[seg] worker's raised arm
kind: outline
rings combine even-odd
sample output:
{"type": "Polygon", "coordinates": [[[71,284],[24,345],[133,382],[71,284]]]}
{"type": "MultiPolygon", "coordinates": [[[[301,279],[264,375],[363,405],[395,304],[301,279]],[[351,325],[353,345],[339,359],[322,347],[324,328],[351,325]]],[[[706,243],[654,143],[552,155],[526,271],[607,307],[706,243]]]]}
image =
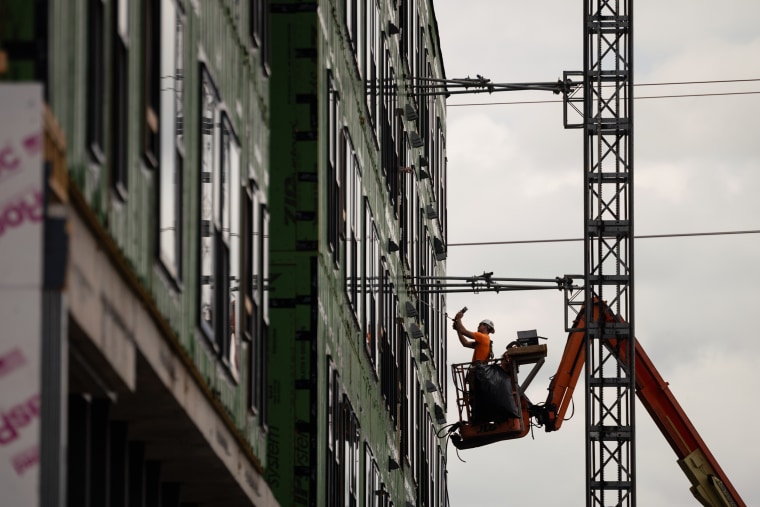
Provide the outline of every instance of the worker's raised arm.
{"type": "Polygon", "coordinates": [[[474,335],[472,331],[467,330],[463,325],[461,321],[463,314],[462,310],[455,315],[454,320],[454,329],[456,330],[463,345],[471,347],[474,347],[474,335]],[[469,338],[473,340],[472,342],[468,341],[468,340],[463,341],[463,336],[469,338]],[[471,345],[465,345],[466,341],[471,345]]]}

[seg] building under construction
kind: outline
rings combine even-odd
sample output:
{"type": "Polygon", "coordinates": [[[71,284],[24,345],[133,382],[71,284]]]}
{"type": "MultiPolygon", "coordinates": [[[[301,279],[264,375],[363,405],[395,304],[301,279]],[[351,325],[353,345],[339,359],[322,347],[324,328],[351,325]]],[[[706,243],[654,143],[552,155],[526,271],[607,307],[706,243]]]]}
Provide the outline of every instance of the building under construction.
{"type": "Polygon", "coordinates": [[[435,432],[446,419],[445,296],[418,283],[445,275],[446,239],[445,97],[420,93],[420,79],[445,79],[432,0],[290,2],[261,0],[0,0],[0,273],[0,335],[0,488],[8,505],[99,506],[448,505],[445,446],[435,432]]]}
{"type": "Polygon", "coordinates": [[[435,428],[444,421],[446,370],[444,295],[417,291],[417,280],[445,273],[445,98],[419,94],[419,78],[445,78],[432,2],[420,1],[368,2],[351,0],[310,4],[283,2],[271,5],[272,38],[270,188],[270,272],[264,283],[270,318],[268,338],[269,382],[267,481],[283,505],[447,505],[445,450],[435,428]]]}

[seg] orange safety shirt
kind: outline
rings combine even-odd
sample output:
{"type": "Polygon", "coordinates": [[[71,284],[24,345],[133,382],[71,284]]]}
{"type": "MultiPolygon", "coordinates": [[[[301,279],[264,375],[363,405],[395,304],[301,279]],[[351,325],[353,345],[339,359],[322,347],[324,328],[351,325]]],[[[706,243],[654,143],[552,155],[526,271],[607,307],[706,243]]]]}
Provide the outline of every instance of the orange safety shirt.
{"type": "Polygon", "coordinates": [[[485,361],[489,359],[491,348],[491,341],[489,335],[487,334],[477,332],[473,332],[473,338],[476,342],[473,354],[472,361],[485,361]]]}

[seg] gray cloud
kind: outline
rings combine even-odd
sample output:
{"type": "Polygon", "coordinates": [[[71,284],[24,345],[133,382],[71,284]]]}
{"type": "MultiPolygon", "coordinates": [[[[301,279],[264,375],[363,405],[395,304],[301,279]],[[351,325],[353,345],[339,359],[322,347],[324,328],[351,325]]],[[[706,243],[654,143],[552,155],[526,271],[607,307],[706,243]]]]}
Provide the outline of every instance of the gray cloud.
{"type": "MultiPolygon", "coordinates": [[[[760,385],[753,368],[760,354],[760,332],[754,322],[760,307],[760,234],[636,240],[636,328],[638,337],[696,427],[748,505],[760,505],[760,489],[755,470],[760,441],[750,425],[760,414],[755,398],[760,385]]],[[[582,140],[578,131],[563,130],[561,104],[527,104],[448,108],[449,243],[582,237],[582,140]]],[[[728,96],[638,100],[635,105],[635,215],[637,235],[760,229],[760,150],[757,121],[760,116],[760,94],[728,96]]],[[[550,81],[560,77],[563,70],[580,70],[582,49],[581,4],[572,2],[528,3],[478,0],[467,3],[468,22],[462,21],[463,2],[440,1],[435,4],[447,77],[481,74],[497,82],[550,81]]],[[[680,0],[666,3],[637,4],[635,16],[636,83],[760,78],[760,4],[752,0],[733,0],[717,3],[680,0]]],[[[461,452],[464,464],[450,445],[448,457],[450,499],[453,506],[585,505],[585,448],[582,384],[575,395],[575,417],[554,434],[537,430],[534,436],[461,452]]],[[[548,361],[528,392],[534,401],[544,399],[550,375],[555,371],[565,342],[562,293],[548,292],[457,294],[449,297],[449,313],[468,305],[465,323],[486,317],[496,321],[496,350],[502,350],[518,330],[535,328],[550,339],[548,361]]],[[[582,271],[582,243],[450,247],[447,264],[452,277],[494,271],[495,276],[549,277],[582,271]]],[[[696,505],[675,456],[640,404],[637,411],[637,504],[651,506],[696,505]]],[[[636,96],[760,91],[760,82],[636,88],[636,96]]],[[[450,97],[449,104],[557,99],[553,94],[514,93],[450,97]]],[[[449,333],[449,362],[467,362],[470,356],[449,333]]],[[[455,404],[450,400],[448,420],[455,420],[455,404]]]]}

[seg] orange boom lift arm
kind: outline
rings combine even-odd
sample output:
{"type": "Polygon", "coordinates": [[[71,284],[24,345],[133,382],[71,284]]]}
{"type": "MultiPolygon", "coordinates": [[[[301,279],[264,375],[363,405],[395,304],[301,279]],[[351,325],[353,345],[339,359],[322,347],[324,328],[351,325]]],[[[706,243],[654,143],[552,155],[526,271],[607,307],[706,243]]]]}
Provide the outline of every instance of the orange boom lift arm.
{"type": "MultiPolygon", "coordinates": [[[[692,484],[691,492],[703,505],[711,507],[735,506],[742,507],[746,505],[693,425],[639,342],[635,340],[635,350],[636,394],[678,457],[678,463],[692,484]]],[[[569,335],[557,372],[550,384],[548,397],[543,405],[533,405],[530,410],[540,425],[544,426],[547,432],[560,429],[571,401],[573,392],[585,362],[585,312],[581,309],[569,335]]],[[[622,364],[628,364],[626,338],[606,340],[607,346],[622,364]]],[[[610,323],[621,322],[620,318],[614,315],[604,302],[596,301],[592,317],[610,323]]]]}

